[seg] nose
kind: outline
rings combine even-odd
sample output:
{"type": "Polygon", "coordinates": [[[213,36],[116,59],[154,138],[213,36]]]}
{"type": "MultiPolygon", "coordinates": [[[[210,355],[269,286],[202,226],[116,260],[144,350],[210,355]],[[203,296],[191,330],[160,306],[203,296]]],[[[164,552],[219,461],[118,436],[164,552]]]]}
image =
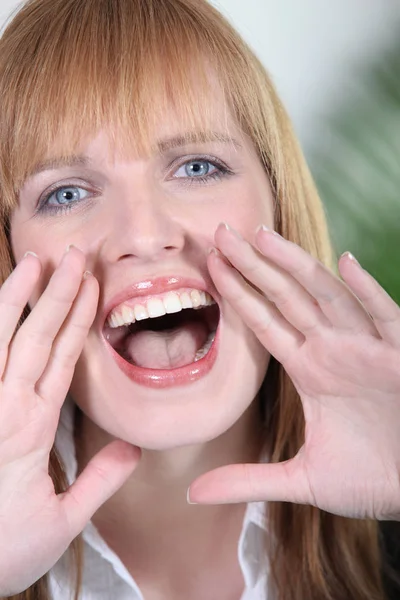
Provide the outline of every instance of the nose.
{"type": "Polygon", "coordinates": [[[111,262],[116,262],[128,259],[139,261],[156,262],[180,253],[185,245],[185,238],[184,229],[179,220],[179,216],[173,209],[173,202],[168,204],[168,198],[162,193],[149,190],[146,194],[141,193],[140,197],[124,196],[113,199],[111,214],[107,215],[108,224],[107,228],[108,234],[103,245],[103,250],[111,262]]]}

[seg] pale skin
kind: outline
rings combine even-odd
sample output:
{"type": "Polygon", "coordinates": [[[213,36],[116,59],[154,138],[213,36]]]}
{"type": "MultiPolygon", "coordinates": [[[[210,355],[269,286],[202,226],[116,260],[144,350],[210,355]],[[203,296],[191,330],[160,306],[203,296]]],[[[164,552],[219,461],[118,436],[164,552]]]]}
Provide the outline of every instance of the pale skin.
{"type": "MultiPolygon", "coordinates": [[[[175,274],[210,280],[207,263],[217,224],[229,214],[247,235],[253,235],[260,219],[273,223],[272,198],[267,177],[253,149],[232,125],[232,134],[241,143],[239,148],[229,143],[192,144],[187,147],[176,147],[168,157],[156,155],[147,160],[111,160],[105,135],[99,136],[81,151],[91,158],[90,168],[70,167],[42,172],[29,180],[21,191],[21,203],[12,220],[13,249],[18,261],[28,248],[36,252],[43,264],[43,273],[33,294],[32,305],[36,303],[67,244],[75,244],[69,253],[79,254],[78,247],[86,257],[85,269],[89,269],[99,283],[100,295],[93,324],[90,330],[71,385],[72,396],[85,413],[79,433],[78,463],[81,471],[98,450],[117,437],[142,448],[142,459],[134,474],[95,514],[94,522],[137,580],[146,598],[204,598],[210,590],[220,589],[223,581],[227,599],[239,597],[243,588],[243,579],[237,563],[237,544],[245,507],[195,507],[187,503],[186,489],[198,475],[224,464],[256,460],[258,452],[258,417],[254,398],[261,383],[269,360],[269,354],[231,308],[222,301],[225,331],[218,363],[206,379],[186,387],[157,391],[146,389],[126,379],[104,353],[97,324],[104,305],[109,298],[132,282],[164,274],[175,274]],[[98,185],[103,193],[69,215],[57,217],[32,217],[35,203],[44,190],[58,182],[79,185],[91,192],[98,185]],[[182,171],[181,163],[201,155],[213,155],[228,164],[235,176],[189,187],[171,178],[182,171]],[[235,362],[237,375],[228,383],[224,373],[235,362]],[[104,375],[104,380],[81,374],[91,369],[104,375]],[[231,357],[228,349],[237,344],[241,346],[237,356],[231,357]],[[158,564],[158,579],[148,567],[158,564]],[[246,365],[247,378],[243,377],[238,365],[246,365]],[[172,169],[167,167],[172,161],[179,163],[172,169]],[[44,244],[44,229],[49,233],[44,244]]],[[[160,130],[160,139],[170,140],[186,130],[160,130]]]]}
{"type": "Polygon", "coordinates": [[[217,254],[213,254],[209,270],[219,269],[218,287],[254,331],[258,331],[259,339],[284,366],[300,394],[306,420],[306,435],[305,444],[294,459],[281,464],[227,466],[199,478],[191,487],[191,500],[201,502],[233,502],[263,500],[280,500],[313,505],[330,512],[347,517],[400,520],[400,444],[399,429],[400,407],[400,309],[348,252],[339,260],[339,270],[348,287],[302,250],[273,232],[262,229],[257,232],[256,249],[224,227],[216,233],[216,244],[237,270],[232,269],[217,254]],[[248,287],[238,272],[258,287],[268,300],[248,287]]]}
{"type": "Polygon", "coordinates": [[[50,568],[95,512],[94,521],[133,573],[148,598],[201,598],[219,582],[233,581],[225,600],[239,598],[243,584],[234,557],[244,509],[239,503],[254,500],[282,500],[312,504],[340,515],[395,519],[400,513],[400,310],[371,277],[346,254],[338,265],[347,286],[298,247],[258,227],[262,223],[273,229],[272,195],[266,175],[251,146],[231,125],[241,147],[210,143],[177,150],[183,164],[189,156],[216,155],[230,165],[236,175],[185,191],[162,167],[159,156],[137,161],[111,160],[103,137],[96,138],[83,150],[91,160],[90,168],[64,167],[37,175],[21,190],[21,202],[12,219],[12,244],[18,267],[0,291],[1,318],[0,323],[3,415],[0,432],[0,526],[0,571],[9,573],[2,595],[23,590],[50,568]],[[107,298],[131,281],[159,274],[160,270],[209,277],[221,304],[226,325],[221,352],[212,373],[189,389],[175,389],[161,395],[133,383],[108,364],[99,342],[98,316],[107,298]],[[254,399],[271,353],[284,365],[301,395],[307,423],[307,441],[297,460],[285,465],[256,465],[257,444],[249,445],[258,423],[254,399]],[[54,438],[60,408],[69,388],[84,415],[80,429],[85,441],[77,453],[81,476],[65,495],[55,496],[47,471],[48,454],[54,438]],[[55,181],[88,189],[87,180],[101,188],[101,194],[83,208],[60,217],[32,217],[37,196],[55,181]],[[180,589],[165,590],[165,581],[176,582],[175,573],[194,572],[201,556],[209,557],[194,593],[190,576],[180,589]],[[210,555],[210,530],[215,534],[217,523],[226,536],[218,565],[210,555]],[[30,297],[33,311],[9,345],[22,309],[30,297]],[[232,377],[221,386],[221,375],[235,359],[242,369],[231,369],[232,377]],[[146,563],[157,564],[160,588],[146,570],[146,563]],[[190,501],[214,506],[194,506],[186,503],[186,489],[190,486],[190,501]],[[104,382],[90,377],[91,370],[104,373],[104,382]],[[173,536],[172,543],[160,545],[160,536],[173,536]],[[29,561],[25,549],[15,545],[16,538],[28,545],[29,561]],[[216,247],[234,268],[221,259],[210,247],[216,247]],[[261,293],[246,284],[242,275],[256,286],[261,293]],[[39,255],[22,258],[28,249],[39,255]],[[238,357],[227,350],[238,346],[238,357]],[[75,245],[64,257],[65,246],[75,245]],[[86,268],[93,273],[82,280],[86,268]],[[229,220],[230,229],[219,223],[229,220]],[[126,539],[137,542],[127,547],[126,539]]]}

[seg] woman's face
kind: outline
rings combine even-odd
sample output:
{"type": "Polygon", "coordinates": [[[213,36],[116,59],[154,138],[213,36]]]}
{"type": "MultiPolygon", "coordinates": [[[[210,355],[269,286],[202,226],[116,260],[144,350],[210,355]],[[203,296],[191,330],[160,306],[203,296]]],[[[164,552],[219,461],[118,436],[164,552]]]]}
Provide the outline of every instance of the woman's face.
{"type": "MultiPolygon", "coordinates": [[[[100,427],[112,435],[148,449],[163,449],[208,441],[222,434],[238,421],[255,398],[267,368],[269,355],[225,300],[219,296],[207,270],[207,259],[218,224],[225,220],[251,242],[259,223],[273,226],[273,199],[267,176],[251,144],[232,122],[229,126],[230,139],[183,142],[185,133],[173,113],[160,127],[152,156],[127,159],[112,152],[105,131],[81,147],[70,163],[58,164],[54,160],[26,181],[20,194],[20,202],[11,219],[11,240],[15,258],[18,262],[27,250],[37,252],[44,266],[40,285],[30,303],[33,307],[69,243],[76,246],[87,256],[87,267],[100,282],[100,297],[97,314],[77,365],[70,392],[84,413],[100,427]],[[181,307],[206,303],[209,298],[198,292],[207,291],[218,305],[194,309],[181,307]],[[164,310],[179,311],[161,318],[149,317],[164,310]],[[134,325],[114,326],[135,319],[134,325]]],[[[222,132],[217,118],[213,131],[222,138],[222,132]]]]}

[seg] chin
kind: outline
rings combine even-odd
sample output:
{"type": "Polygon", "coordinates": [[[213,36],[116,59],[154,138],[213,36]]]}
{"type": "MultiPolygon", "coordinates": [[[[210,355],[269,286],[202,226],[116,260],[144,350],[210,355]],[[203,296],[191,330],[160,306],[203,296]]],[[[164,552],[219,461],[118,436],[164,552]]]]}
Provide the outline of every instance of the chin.
{"type": "MultiPolygon", "coordinates": [[[[207,305],[202,309],[190,311],[181,320],[175,315],[162,317],[158,323],[152,322],[152,331],[171,331],[172,326],[189,328],[197,333],[199,343],[203,344],[201,348],[192,350],[193,360],[187,364],[162,369],[148,368],[132,363],[124,350],[130,342],[122,343],[120,327],[114,320],[116,332],[110,331],[110,319],[107,320],[101,331],[91,331],[83,352],[77,364],[71,387],[72,397],[85,415],[98,427],[113,437],[124,440],[144,449],[161,451],[179,447],[206,443],[221,436],[240,420],[257,395],[266,373],[270,356],[255,336],[229,307],[222,307],[206,298],[207,305]]],[[[138,326],[129,335],[135,335],[143,330],[138,326]]]]}

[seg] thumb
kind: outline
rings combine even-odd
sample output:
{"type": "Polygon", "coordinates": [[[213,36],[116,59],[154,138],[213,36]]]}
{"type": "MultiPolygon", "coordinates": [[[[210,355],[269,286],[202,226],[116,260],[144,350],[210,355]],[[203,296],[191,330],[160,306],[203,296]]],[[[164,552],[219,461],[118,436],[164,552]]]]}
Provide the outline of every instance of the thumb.
{"type": "Polygon", "coordinates": [[[133,472],[140,460],[141,452],[139,448],[121,440],[111,442],[93,457],[74,483],[64,494],[60,495],[71,529],[71,533],[76,537],[84,528],[98,508],[118,490],[133,472]]]}
{"type": "Polygon", "coordinates": [[[188,502],[192,503],[207,504],[237,503],[260,501],[281,501],[305,504],[312,504],[312,499],[305,471],[298,456],[282,463],[258,464],[239,464],[224,466],[203,474],[192,483],[188,491],[188,502]]]}

